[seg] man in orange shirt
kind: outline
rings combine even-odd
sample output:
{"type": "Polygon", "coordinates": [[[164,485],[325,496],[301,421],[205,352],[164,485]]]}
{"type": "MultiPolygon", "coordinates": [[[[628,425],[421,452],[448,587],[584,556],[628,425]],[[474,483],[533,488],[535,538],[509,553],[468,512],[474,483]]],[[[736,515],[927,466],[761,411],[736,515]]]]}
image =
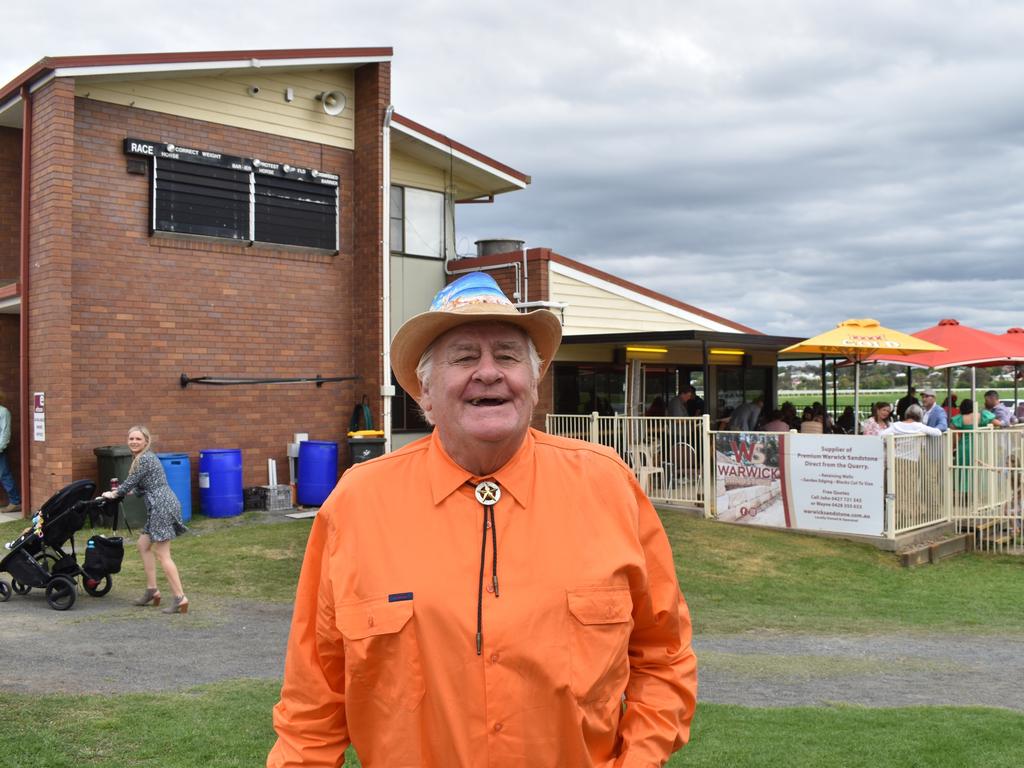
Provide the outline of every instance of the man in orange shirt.
{"type": "Polygon", "coordinates": [[[519,314],[489,276],[473,272],[440,291],[429,311],[410,319],[393,338],[392,361],[398,382],[416,399],[435,428],[430,436],[348,471],[321,509],[312,529],[298,588],[281,698],[273,713],[278,739],[267,760],[268,768],[338,767],[350,742],[365,768],[657,768],[687,741],[698,684],[688,609],[679,590],[669,543],[656,513],[631,472],[613,451],[598,445],[546,435],[529,428],[539,383],[561,340],[560,321],[548,310],[519,314]]]}

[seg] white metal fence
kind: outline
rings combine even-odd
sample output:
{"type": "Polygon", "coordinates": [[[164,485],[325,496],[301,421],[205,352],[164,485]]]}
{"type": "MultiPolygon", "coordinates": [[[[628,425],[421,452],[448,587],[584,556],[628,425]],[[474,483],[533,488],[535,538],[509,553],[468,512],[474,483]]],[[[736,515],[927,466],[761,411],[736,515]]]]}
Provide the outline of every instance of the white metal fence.
{"type": "MultiPolygon", "coordinates": [[[[886,535],[890,537],[953,521],[958,531],[975,533],[976,547],[984,551],[1024,553],[1024,427],[994,430],[990,427],[973,431],[950,431],[937,438],[920,435],[886,436],[886,535]]],[[[576,438],[610,447],[631,467],[647,495],[656,503],[703,507],[706,516],[715,517],[715,467],[714,436],[707,416],[697,418],[604,416],[547,414],[546,429],[551,434],[576,438]]]]}
{"type": "Polygon", "coordinates": [[[890,501],[886,528],[889,538],[949,520],[949,446],[950,438],[948,433],[940,437],[922,435],[890,435],[885,438],[886,452],[886,497],[890,501]]]}
{"type": "Polygon", "coordinates": [[[989,428],[952,432],[950,460],[952,470],[950,477],[951,516],[960,532],[974,532],[976,547],[985,551],[1021,553],[1024,549],[1022,534],[1024,524],[1024,428],[996,429],[989,428]]]}
{"type": "Polygon", "coordinates": [[[551,434],[581,439],[611,447],[632,469],[644,490],[654,502],[669,504],[703,506],[710,493],[710,469],[704,457],[713,455],[707,446],[709,435],[709,417],[651,417],[603,416],[593,413],[589,415],[567,415],[547,414],[546,431],[551,434]]]}

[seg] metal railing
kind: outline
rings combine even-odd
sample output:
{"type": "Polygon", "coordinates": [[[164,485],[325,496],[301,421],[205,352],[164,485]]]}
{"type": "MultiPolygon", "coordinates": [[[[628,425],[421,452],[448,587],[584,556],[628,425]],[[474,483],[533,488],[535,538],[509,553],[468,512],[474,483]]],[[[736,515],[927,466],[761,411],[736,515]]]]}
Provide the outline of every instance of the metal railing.
{"type": "Polygon", "coordinates": [[[653,502],[674,505],[707,507],[705,500],[710,496],[710,475],[705,456],[712,455],[707,446],[709,435],[709,417],[660,417],[600,416],[596,412],[589,415],[571,415],[547,414],[546,431],[551,434],[585,440],[611,447],[633,471],[645,492],[653,502]]]}
{"type": "Polygon", "coordinates": [[[949,521],[949,432],[941,436],[913,435],[885,435],[886,475],[886,495],[889,500],[886,531],[889,537],[949,521]]]}
{"type": "Polygon", "coordinates": [[[1024,428],[993,429],[989,428],[951,432],[951,470],[950,476],[951,516],[959,532],[972,532],[975,537],[975,548],[992,552],[1024,552],[1024,448],[1024,428]]]}
{"type": "MultiPolygon", "coordinates": [[[[891,537],[951,521],[959,532],[974,532],[977,548],[986,551],[1024,553],[1024,427],[996,429],[990,427],[971,431],[949,431],[940,438],[917,435],[886,435],[886,512],[885,535],[891,537]]],[[[715,436],[708,417],[654,417],[600,416],[596,413],[585,415],[547,414],[546,429],[551,434],[576,438],[611,447],[634,472],[640,485],[654,503],[703,507],[706,516],[716,516],[715,436]]],[[[776,501],[770,494],[750,501],[756,506],[765,506],[776,501]]]]}

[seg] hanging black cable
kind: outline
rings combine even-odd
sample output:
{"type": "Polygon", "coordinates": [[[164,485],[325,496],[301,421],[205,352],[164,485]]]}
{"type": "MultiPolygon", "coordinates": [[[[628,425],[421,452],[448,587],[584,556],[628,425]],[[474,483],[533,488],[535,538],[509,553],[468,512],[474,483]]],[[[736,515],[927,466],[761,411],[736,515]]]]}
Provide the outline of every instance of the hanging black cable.
{"type": "Polygon", "coordinates": [[[488,508],[485,506],[482,507],[483,514],[482,537],[478,591],[477,616],[476,648],[476,652],[478,656],[482,654],[482,602],[487,534],[488,508]]]}
{"type": "Polygon", "coordinates": [[[491,528],[491,534],[493,554],[492,561],[492,584],[495,597],[499,597],[497,570],[497,548],[496,531],[493,508],[500,498],[501,494],[500,488],[496,482],[487,479],[474,486],[474,493],[476,498],[481,504],[483,513],[480,567],[478,586],[477,617],[476,650],[478,656],[482,654],[482,615],[483,583],[486,557],[487,529],[491,528]]]}

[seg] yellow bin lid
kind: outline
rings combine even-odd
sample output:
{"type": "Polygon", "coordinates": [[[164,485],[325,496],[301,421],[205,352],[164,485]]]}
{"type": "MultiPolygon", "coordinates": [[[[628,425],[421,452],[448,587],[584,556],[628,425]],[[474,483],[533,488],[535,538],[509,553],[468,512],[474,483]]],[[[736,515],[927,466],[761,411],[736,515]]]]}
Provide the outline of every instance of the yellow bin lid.
{"type": "Polygon", "coordinates": [[[360,438],[365,437],[384,437],[384,430],[359,430],[357,431],[351,431],[347,433],[348,437],[360,438]]]}

